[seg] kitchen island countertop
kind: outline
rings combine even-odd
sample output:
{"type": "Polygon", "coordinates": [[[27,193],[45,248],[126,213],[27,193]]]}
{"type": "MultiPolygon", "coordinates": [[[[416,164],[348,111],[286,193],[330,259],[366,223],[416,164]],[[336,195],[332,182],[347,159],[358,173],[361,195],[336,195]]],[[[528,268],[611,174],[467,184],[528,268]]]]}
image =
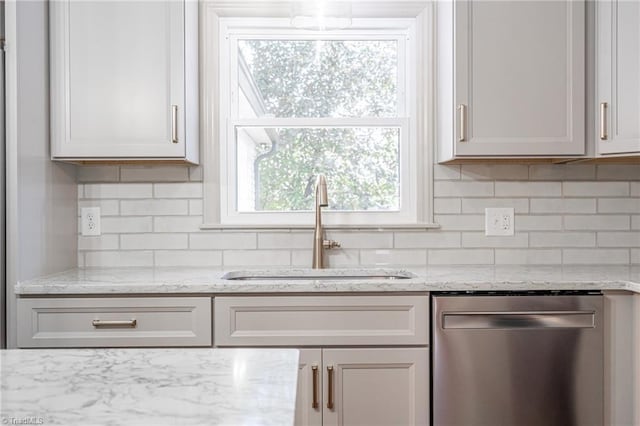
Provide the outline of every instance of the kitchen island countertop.
{"type": "MultiPolygon", "coordinates": [[[[415,277],[410,279],[380,280],[362,278],[333,280],[326,279],[306,280],[277,280],[263,279],[247,281],[236,281],[221,279],[226,270],[219,268],[170,267],[156,268],[97,268],[75,269],[18,283],[15,290],[19,296],[42,295],[160,294],[222,294],[379,292],[476,291],[567,290],[626,290],[640,293],[640,266],[608,266],[586,265],[582,266],[443,266],[420,268],[408,268],[404,270],[414,273],[415,277]]],[[[356,274],[363,269],[335,269],[337,274],[356,274]]]]}
{"type": "Polygon", "coordinates": [[[299,355],[296,349],[182,349],[95,349],[53,350],[10,350],[0,351],[1,394],[0,417],[1,424],[25,424],[158,425],[174,424],[189,425],[225,425],[229,424],[280,425],[293,424],[299,355]]]}

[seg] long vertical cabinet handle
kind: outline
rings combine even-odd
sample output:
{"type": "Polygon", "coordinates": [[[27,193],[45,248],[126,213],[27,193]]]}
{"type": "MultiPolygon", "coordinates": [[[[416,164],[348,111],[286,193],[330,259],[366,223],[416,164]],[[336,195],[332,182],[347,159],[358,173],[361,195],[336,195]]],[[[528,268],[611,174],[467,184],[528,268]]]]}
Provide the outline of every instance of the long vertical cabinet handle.
{"type": "Polygon", "coordinates": [[[463,142],[467,141],[467,107],[463,104],[458,105],[459,115],[459,142],[463,142]]]}
{"type": "Polygon", "coordinates": [[[318,396],[318,377],[319,369],[317,365],[314,365],[310,368],[312,368],[312,408],[314,409],[318,409],[319,407],[318,396]]]}
{"type": "Polygon", "coordinates": [[[334,396],[333,392],[334,382],[334,367],[332,366],[327,366],[328,382],[328,389],[327,408],[333,411],[334,407],[334,396]]]}
{"type": "Polygon", "coordinates": [[[179,143],[178,142],[178,106],[176,105],[172,105],[171,129],[172,137],[172,142],[175,144],[179,143]]]}
{"type": "Polygon", "coordinates": [[[600,103],[600,139],[603,140],[608,140],[607,118],[608,106],[607,102],[604,102],[600,103]]]}

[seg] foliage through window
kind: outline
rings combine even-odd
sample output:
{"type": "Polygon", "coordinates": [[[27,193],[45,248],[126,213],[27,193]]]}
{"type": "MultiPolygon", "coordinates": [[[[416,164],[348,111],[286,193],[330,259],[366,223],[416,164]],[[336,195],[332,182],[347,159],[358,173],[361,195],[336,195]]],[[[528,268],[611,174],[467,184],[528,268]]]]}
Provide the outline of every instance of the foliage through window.
{"type": "Polygon", "coordinates": [[[221,123],[226,123],[221,133],[222,165],[225,170],[227,211],[232,216],[266,213],[299,213],[311,211],[314,206],[313,191],[308,191],[318,174],[325,174],[328,182],[330,212],[397,214],[412,208],[415,203],[410,197],[416,185],[411,170],[415,131],[408,125],[415,121],[412,91],[415,80],[415,66],[411,66],[410,39],[413,25],[405,22],[401,28],[354,27],[346,30],[317,32],[294,29],[265,20],[265,27],[244,25],[241,20],[231,20],[222,26],[221,39],[226,40],[222,53],[222,68],[220,84],[222,90],[221,123]]]}

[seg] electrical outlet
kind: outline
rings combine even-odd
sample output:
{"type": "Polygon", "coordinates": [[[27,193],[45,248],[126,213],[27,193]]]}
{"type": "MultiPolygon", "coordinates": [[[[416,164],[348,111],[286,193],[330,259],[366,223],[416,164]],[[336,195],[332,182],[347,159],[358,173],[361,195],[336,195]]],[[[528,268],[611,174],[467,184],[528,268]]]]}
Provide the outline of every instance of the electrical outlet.
{"type": "Polygon", "coordinates": [[[88,207],[81,209],[81,228],[83,236],[96,236],[101,235],[101,224],[100,207],[88,207]]]}
{"type": "Polygon", "coordinates": [[[514,208],[485,208],[485,236],[514,236],[514,208]]]}

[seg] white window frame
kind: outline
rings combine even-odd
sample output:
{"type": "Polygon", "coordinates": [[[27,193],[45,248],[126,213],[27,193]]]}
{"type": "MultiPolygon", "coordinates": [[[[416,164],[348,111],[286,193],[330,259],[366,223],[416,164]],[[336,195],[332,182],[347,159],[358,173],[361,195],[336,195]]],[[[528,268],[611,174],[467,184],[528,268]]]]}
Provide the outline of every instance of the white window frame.
{"type": "Polygon", "coordinates": [[[432,57],[425,50],[432,39],[423,26],[431,17],[431,9],[424,4],[420,9],[421,13],[415,16],[410,12],[397,18],[365,19],[354,17],[352,26],[348,29],[319,32],[291,29],[289,18],[266,18],[245,16],[247,11],[227,10],[213,3],[205,3],[203,21],[203,76],[204,102],[205,168],[204,223],[202,228],[305,228],[313,225],[313,212],[238,212],[236,208],[235,133],[238,126],[283,127],[395,127],[400,129],[400,211],[324,211],[324,223],[328,227],[370,228],[432,228],[432,140],[424,129],[432,127],[427,119],[430,110],[431,72],[427,72],[427,58],[432,57]],[[241,119],[237,117],[237,76],[230,71],[237,66],[237,40],[258,35],[262,38],[299,39],[393,39],[399,41],[398,100],[398,118],[277,118],[241,119]],[[416,97],[416,93],[426,93],[425,97],[416,97]],[[219,84],[228,80],[232,84],[219,84]]]}

